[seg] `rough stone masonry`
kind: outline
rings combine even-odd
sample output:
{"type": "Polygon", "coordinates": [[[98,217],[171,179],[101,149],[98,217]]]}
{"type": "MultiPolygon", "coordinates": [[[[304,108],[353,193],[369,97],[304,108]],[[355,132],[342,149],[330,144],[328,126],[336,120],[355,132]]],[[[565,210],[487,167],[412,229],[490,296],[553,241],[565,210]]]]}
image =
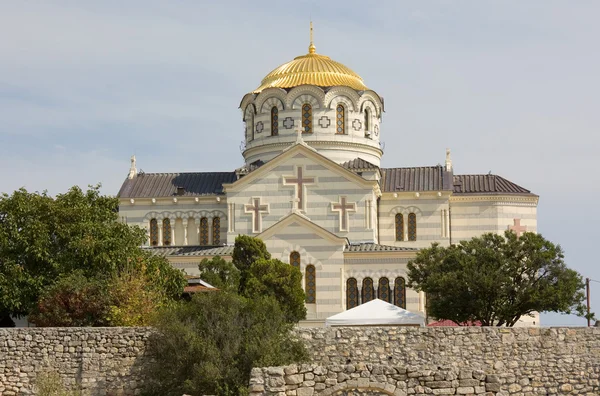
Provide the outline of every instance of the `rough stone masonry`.
{"type": "MultiPolygon", "coordinates": [[[[311,363],[285,367],[257,368],[252,371],[251,386],[252,395],[362,395],[465,395],[474,394],[490,396],[585,395],[600,396],[600,328],[445,328],[359,327],[348,328],[296,329],[297,335],[305,341],[311,354],[311,363]]],[[[152,330],[148,328],[22,328],[18,329],[0,329],[0,395],[31,395],[37,374],[48,369],[58,372],[68,384],[77,384],[92,395],[139,395],[144,379],[141,371],[148,358],[144,352],[152,330]]]]}
{"type": "Polygon", "coordinates": [[[274,368],[259,368],[252,370],[251,395],[397,395],[481,395],[492,396],[511,395],[522,396],[545,395],[600,395],[600,328],[490,328],[474,327],[452,328],[376,327],[299,329],[298,334],[307,344],[311,353],[312,364],[274,368]]]}

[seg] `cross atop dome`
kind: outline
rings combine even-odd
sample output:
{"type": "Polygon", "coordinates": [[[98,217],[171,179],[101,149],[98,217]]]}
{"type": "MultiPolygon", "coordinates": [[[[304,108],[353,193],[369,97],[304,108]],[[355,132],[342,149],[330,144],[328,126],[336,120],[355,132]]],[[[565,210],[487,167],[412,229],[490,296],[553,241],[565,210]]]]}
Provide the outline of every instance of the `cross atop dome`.
{"type": "Polygon", "coordinates": [[[313,24],[311,20],[310,22],[310,39],[309,50],[309,54],[314,54],[316,50],[316,48],[313,41],[313,24]]]}

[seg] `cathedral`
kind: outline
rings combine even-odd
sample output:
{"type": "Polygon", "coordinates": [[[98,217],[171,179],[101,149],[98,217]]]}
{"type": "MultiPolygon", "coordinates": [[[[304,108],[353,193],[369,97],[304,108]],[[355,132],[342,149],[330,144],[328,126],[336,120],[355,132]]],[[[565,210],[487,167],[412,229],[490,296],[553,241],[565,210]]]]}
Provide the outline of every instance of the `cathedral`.
{"type": "MultiPolygon", "coordinates": [[[[377,298],[417,313],[425,312],[425,295],[406,287],[407,264],[419,250],[436,242],[444,246],[489,232],[502,233],[509,228],[518,234],[527,231],[536,232],[538,196],[497,174],[454,174],[450,150],[446,150],[444,165],[388,168],[381,167],[384,101],[378,93],[368,87],[359,75],[346,66],[316,52],[312,39],[307,53],[281,65],[266,75],[257,88],[241,98],[240,109],[245,127],[243,149],[244,165],[237,169],[220,172],[169,173],[139,173],[133,156],[130,171],[119,192],[121,218],[129,224],[147,229],[147,248],[167,258],[174,267],[182,269],[189,275],[198,275],[199,261],[217,256],[230,260],[236,235],[244,234],[263,239],[272,256],[301,269],[306,296],[307,319],[302,326],[320,326],[330,316],[377,298]]],[[[540,325],[538,316],[522,319],[521,325],[540,325]]]]}

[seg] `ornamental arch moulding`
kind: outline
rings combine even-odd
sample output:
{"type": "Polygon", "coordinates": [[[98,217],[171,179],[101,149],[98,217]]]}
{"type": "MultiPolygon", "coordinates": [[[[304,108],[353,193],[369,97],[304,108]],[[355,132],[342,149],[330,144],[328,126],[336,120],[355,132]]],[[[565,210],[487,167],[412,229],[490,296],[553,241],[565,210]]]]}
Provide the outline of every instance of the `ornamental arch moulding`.
{"type": "Polygon", "coordinates": [[[302,247],[298,245],[290,245],[282,251],[280,260],[285,263],[290,263],[289,259],[292,252],[298,252],[300,255],[300,268],[302,272],[305,271],[307,265],[313,265],[317,271],[321,271],[323,268],[322,263],[311,255],[302,247]]]}
{"type": "Polygon", "coordinates": [[[249,93],[244,96],[241,101],[239,107],[243,111],[245,111],[246,107],[250,104],[253,103],[256,96],[255,94],[249,93]]]}
{"type": "Polygon", "coordinates": [[[389,279],[390,285],[394,285],[394,280],[398,277],[402,277],[406,279],[407,275],[405,271],[401,271],[397,270],[394,271],[390,270],[378,270],[374,271],[365,269],[366,270],[352,270],[346,272],[344,281],[347,282],[351,278],[357,279],[359,286],[365,278],[369,278],[373,279],[375,285],[380,278],[384,277],[389,279]]]}
{"type": "Polygon", "coordinates": [[[325,106],[331,109],[335,108],[335,103],[332,105],[332,101],[335,97],[340,96],[346,97],[348,99],[352,102],[352,110],[355,111],[358,109],[358,105],[360,98],[359,94],[354,90],[350,88],[342,86],[337,86],[329,89],[325,95],[324,102],[325,106]]]}
{"type": "Polygon", "coordinates": [[[344,105],[347,111],[355,111],[356,107],[352,100],[346,96],[343,96],[339,95],[341,96],[336,96],[332,98],[328,105],[330,109],[335,109],[337,105],[341,103],[342,104],[344,105]]]}
{"type": "Polygon", "coordinates": [[[292,89],[288,94],[286,100],[286,109],[299,109],[305,103],[309,103],[315,109],[321,109],[324,105],[324,101],[325,93],[321,88],[309,85],[302,85],[292,89]]]}
{"type": "Polygon", "coordinates": [[[381,114],[384,110],[384,105],[383,101],[378,94],[371,90],[363,91],[360,98],[358,102],[358,106],[360,111],[364,111],[363,106],[365,102],[370,101],[374,104],[376,112],[377,117],[381,119],[381,114]]]}
{"type": "Polygon", "coordinates": [[[277,107],[278,111],[283,111],[284,107],[283,103],[279,98],[273,97],[271,97],[266,99],[260,109],[261,114],[265,113],[270,114],[270,112],[273,107],[277,107]]]}
{"type": "Polygon", "coordinates": [[[414,206],[405,207],[401,206],[396,206],[390,210],[389,215],[390,216],[392,217],[399,213],[404,214],[402,215],[407,215],[411,213],[416,213],[417,217],[421,217],[422,216],[422,212],[418,207],[414,206]]]}
{"type": "Polygon", "coordinates": [[[361,102],[360,112],[363,113],[367,110],[371,112],[371,114],[375,116],[379,121],[380,117],[380,110],[379,112],[376,105],[373,101],[369,100],[368,100],[361,102]]]}
{"type": "Polygon", "coordinates": [[[287,96],[287,92],[280,88],[267,88],[258,95],[254,101],[257,109],[260,109],[260,112],[263,113],[269,112],[272,106],[266,106],[266,102],[274,103],[272,99],[279,100],[281,104],[281,108],[277,103],[278,110],[284,110],[287,96]]]}
{"type": "Polygon", "coordinates": [[[243,119],[244,123],[251,114],[253,116],[256,115],[256,108],[254,104],[252,103],[251,103],[247,105],[244,111],[244,115],[243,119]]]}

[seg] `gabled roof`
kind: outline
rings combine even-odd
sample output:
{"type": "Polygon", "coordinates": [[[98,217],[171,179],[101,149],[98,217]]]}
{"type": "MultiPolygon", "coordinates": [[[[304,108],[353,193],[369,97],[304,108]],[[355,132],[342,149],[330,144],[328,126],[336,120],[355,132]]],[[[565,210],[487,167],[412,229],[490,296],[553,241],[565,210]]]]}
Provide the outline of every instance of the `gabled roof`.
{"type": "Polygon", "coordinates": [[[528,190],[500,176],[491,174],[478,175],[454,175],[454,188],[453,190],[455,194],[528,194],[533,195],[530,190],[528,190]]]}
{"type": "Polygon", "coordinates": [[[232,191],[240,191],[244,186],[265,175],[272,171],[275,167],[285,162],[296,155],[300,154],[312,159],[316,162],[326,167],[330,170],[365,188],[374,188],[378,183],[373,180],[367,180],[350,170],[345,168],[338,163],[326,157],[315,149],[309,146],[305,142],[301,141],[289,147],[257,169],[238,180],[225,185],[224,188],[227,192],[232,191]]]}
{"type": "Polygon", "coordinates": [[[166,256],[179,256],[183,257],[194,256],[232,256],[234,247],[232,246],[155,246],[153,247],[145,247],[143,248],[157,255],[166,256]]]}
{"type": "Polygon", "coordinates": [[[360,158],[356,158],[356,159],[342,163],[341,166],[345,168],[353,171],[368,170],[372,170],[379,169],[379,167],[367,161],[360,158]]]}
{"type": "Polygon", "coordinates": [[[292,212],[267,229],[261,232],[257,237],[263,240],[266,240],[275,235],[282,229],[294,223],[296,223],[315,232],[319,236],[335,244],[346,245],[350,242],[346,237],[341,237],[329,231],[308,219],[304,215],[292,212]]]}
{"type": "Polygon", "coordinates": [[[351,244],[346,247],[346,252],[374,252],[395,251],[417,251],[420,249],[385,245],[381,245],[373,243],[363,243],[361,244],[351,244]]]}
{"type": "Polygon", "coordinates": [[[444,170],[442,166],[438,165],[439,166],[421,167],[397,168],[386,168],[382,169],[382,192],[388,192],[421,191],[439,191],[443,190],[443,178],[444,170]]]}
{"type": "Polygon", "coordinates": [[[192,196],[215,195],[223,194],[222,184],[227,183],[231,183],[237,179],[235,172],[198,172],[196,173],[139,173],[131,179],[126,179],[121,188],[118,195],[121,198],[152,198],[178,196],[192,196]],[[184,188],[179,194],[178,187],[184,188]]]}

